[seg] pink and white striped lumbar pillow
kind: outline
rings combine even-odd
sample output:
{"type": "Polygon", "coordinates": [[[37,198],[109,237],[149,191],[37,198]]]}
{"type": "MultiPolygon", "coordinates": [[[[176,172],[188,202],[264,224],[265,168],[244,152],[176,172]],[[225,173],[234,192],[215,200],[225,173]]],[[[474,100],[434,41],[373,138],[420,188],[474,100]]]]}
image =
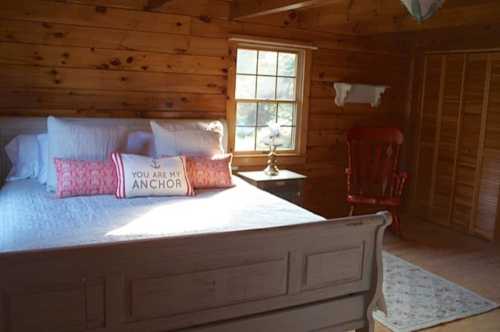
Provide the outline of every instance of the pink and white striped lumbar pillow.
{"type": "Polygon", "coordinates": [[[185,157],[181,156],[177,157],[166,157],[157,159],[143,156],[127,154],[113,153],[112,158],[115,165],[118,179],[118,184],[116,190],[116,197],[121,198],[130,197],[153,196],[188,196],[195,195],[187,175],[185,157]]]}
{"type": "Polygon", "coordinates": [[[187,161],[187,170],[190,181],[194,188],[223,188],[232,187],[233,185],[231,173],[231,165],[232,157],[231,153],[226,155],[222,155],[215,157],[186,157],[187,161]]]}
{"type": "Polygon", "coordinates": [[[109,195],[115,193],[117,186],[117,178],[114,164],[111,160],[103,161],[71,160],[55,158],[56,180],[56,196],[60,198],[76,196],[109,195]]]}

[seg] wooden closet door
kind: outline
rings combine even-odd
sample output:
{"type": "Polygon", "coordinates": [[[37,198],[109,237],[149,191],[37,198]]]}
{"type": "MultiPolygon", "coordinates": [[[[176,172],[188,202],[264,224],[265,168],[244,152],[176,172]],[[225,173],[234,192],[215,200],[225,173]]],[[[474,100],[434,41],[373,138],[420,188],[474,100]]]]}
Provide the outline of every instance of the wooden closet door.
{"type": "Polygon", "coordinates": [[[477,176],[480,146],[482,146],[481,141],[481,130],[485,115],[484,102],[486,88],[488,61],[488,54],[470,54],[466,56],[466,69],[464,85],[463,104],[457,158],[457,165],[455,177],[455,184],[453,202],[453,208],[451,221],[453,225],[468,232],[472,232],[475,200],[475,192],[478,185],[477,176]]]}
{"type": "Polygon", "coordinates": [[[477,209],[474,226],[474,232],[489,239],[493,240],[495,236],[495,225],[500,236],[500,225],[497,222],[500,181],[500,53],[490,54],[490,60],[489,91],[486,105],[487,113],[487,117],[485,121],[484,136],[484,143],[482,152],[477,209]]]}
{"type": "Polygon", "coordinates": [[[424,69],[423,88],[419,127],[416,176],[417,180],[415,191],[415,210],[418,216],[429,220],[431,215],[432,197],[431,198],[432,188],[433,162],[436,148],[435,144],[437,129],[437,121],[440,105],[440,96],[442,76],[442,72],[444,65],[443,56],[439,55],[430,55],[425,57],[424,69]]]}
{"type": "Polygon", "coordinates": [[[433,180],[431,190],[432,204],[431,217],[430,219],[434,222],[445,225],[449,225],[451,221],[452,202],[458,145],[458,141],[462,106],[462,99],[465,63],[465,55],[460,54],[456,55],[448,55],[444,56],[443,81],[439,100],[440,104],[438,109],[437,122],[436,146],[433,164],[433,180]]]}

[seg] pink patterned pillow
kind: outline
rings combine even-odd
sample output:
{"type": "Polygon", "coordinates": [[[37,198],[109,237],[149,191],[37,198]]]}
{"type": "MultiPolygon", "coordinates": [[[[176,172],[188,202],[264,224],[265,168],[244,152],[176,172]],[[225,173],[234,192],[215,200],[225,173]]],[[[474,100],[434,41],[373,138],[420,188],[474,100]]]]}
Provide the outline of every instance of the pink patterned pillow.
{"type": "Polygon", "coordinates": [[[186,157],[187,161],[187,170],[188,176],[192,185],[195,189],[212,188],[223,188],[232,187],[233,185],[231,174],[231,168],[232,154],[215,157],[186,157]]]}
{"type": "Polygon", "coordinates": [[[56,178],[56,196],[60,198],[76,196],[106,195],[115,193],[117,186],[117,178],[115,166],[112,160],[102,161],[95,161],[73,160],[55,158],[56,178]]]}

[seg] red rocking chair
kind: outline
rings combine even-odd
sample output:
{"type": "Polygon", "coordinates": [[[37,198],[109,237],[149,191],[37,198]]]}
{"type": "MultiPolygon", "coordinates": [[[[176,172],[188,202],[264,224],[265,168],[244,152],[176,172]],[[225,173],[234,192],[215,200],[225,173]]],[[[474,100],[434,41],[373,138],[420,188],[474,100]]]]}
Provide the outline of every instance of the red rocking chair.
{"type": "Polygon", "coordinates": [[[356,205],[366,205],[382,206],[388,209],[393,217],[391,228],[397,235],[401,235],[400,220],[398,212],[404,187],[408,177],[407,173],[398,171],[401,146],[404,140],[402,132],[396,128],[353,128],[348,131],[347,136],[348,149],[347,188],[347,201],[351,206],[349,215],[353,215],[356,205]]]}

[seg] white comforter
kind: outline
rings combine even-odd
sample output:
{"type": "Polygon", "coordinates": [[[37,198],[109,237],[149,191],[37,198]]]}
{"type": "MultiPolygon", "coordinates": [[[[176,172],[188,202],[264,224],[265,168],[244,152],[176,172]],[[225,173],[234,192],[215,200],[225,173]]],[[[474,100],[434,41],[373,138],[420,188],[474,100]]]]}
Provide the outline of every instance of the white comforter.
{"type": "Polygon", "coordinates": [[[324,218],[260,190],[248,184],[239,178],[234,177],[236,186],[229,189],[199,191],[196,197],[174,197],[126,199],[120,200],[110,196],[81,197],[58,199],[53,194],[45,192],[45,187],[32,180],[19,181],[7,183],[0,191],[0,253],[110,243],[139,239],[266,228],[320,221],[324,218]]]}

